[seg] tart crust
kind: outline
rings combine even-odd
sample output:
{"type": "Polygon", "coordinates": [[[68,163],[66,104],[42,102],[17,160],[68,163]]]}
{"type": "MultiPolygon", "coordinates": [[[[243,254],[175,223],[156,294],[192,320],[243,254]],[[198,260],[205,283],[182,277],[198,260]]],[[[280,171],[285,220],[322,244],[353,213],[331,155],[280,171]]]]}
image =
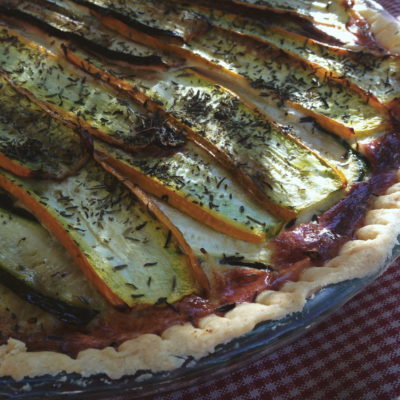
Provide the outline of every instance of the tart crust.
{"type": "MultiPolygon", "coordinates": [[[[10,338],[7,344],[0,346],[0,376],[9,376],[16,380],[47,374],[55,375],[61,372],[78,373],[85,377],[100,373],[103,373],[114,379],[133,374],[139,370],[148,370],[154,372],[168,371],[180,367],[188,356],[198,359],[212,353],[217,345],[227,342],[252,330],[258,323],[269,320],[278,320],[294,312],[301,311],[310,296],[324,286],[355,278],[361,278],[381,271],[398,240],[400,233],[400,170],[396,177],[396,182],[382,195],[374,199],[366,215],[364,226],[356,231],[355,239],[348,242],[343,246],[339,254],[321,267],[309,267],[301,273],[298,282],[288,282],[278,291],[267,290],[259,294],[254,303],[244,303],[237,306],[223,317],[211,315],[201,319],[197,328],[190,324],[172,326],[164,331],[161,336],[150,334],[145,334],[122,343],[118,348],[88,349],[80,352],[75,359],[63,354],[49,351],[27,352],[24,342],[10,338]]],[[[364,2],[356,1],[357,10],[366,18],[381,44],[395,53],[400,53],[400,24],[375,2],[364,2]]]]}

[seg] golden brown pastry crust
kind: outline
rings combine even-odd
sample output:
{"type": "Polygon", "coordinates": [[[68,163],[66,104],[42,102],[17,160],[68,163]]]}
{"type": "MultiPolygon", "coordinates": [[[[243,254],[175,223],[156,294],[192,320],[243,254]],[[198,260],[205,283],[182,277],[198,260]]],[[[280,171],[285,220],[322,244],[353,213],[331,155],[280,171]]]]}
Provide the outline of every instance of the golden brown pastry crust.
{"type": "MultiPolygon", "coordinates": [[[[322,287],[353,278],[361,278],[380,271],[391,254],[400,233],[400,171],[395,182],[385,194],[376,198],[366,216],[364,226],[356,231],[356,239],[345,244],[338,255],[321,267],[312,267],[305,270],[297,282],[288,282],[278,291],[266,290],[259,295],[254,303],[244,303],[237,306],[223,317],[211,315],[200,320],[198,329],[190,324],[172,326],[164,331],[162,335],[146,334],[123,343],[117,349],[110,347],[102,349],[88,349],[80,352],[75,360],[64,354],[48,351],[28,352],[24,343],[15,339],[9,339],[8,343],[0,347],[0,376],[10,376],[18,381],[26,376],[32,377],[47,374],[78,372],[84,377],[104,372],[111,378],[116,379],[143,369],[158,372],[178,368],[183,364],[185,355],[198,359],[212,353],[217,345],[227,342],[252,330],[256,324],[263,321],[280,319],[287,315],[302,309],[310,295],[322,287]]],[[[400,35],[396,37],[393,33],[398,32],[400,24],[396,24],[377,6],[368,9],[360,0],[357,3],[358,10],[371,24],[373,30],[384,46],[395,52],[400,52],[400,35]]]]}

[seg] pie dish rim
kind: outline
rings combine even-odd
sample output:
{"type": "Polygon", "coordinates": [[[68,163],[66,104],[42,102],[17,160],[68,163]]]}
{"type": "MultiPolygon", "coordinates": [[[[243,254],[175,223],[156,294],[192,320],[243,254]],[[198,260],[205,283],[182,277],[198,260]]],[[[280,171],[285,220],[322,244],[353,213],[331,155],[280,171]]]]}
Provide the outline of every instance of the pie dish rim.
{"type": "MultiPolygon", "coordinates": [[[[385,194],[376,198],[366,216],[366,224],[356,231],[357,239],[346,243],[338,255],[321,267],[310,267],[303,272],[297,282],[287,282],[280,291],[264,291],[259,295],[254,303],[244,303],[237,306],[222,317],[210,315],[201,319],[198,329],[189,324],[171,326],[160,335],[146,334],[122,343],[119,348],[89,349],[80,352],[75,360],[64,354],[49,351],[35,352],[27,352],[23,342],[10,338],[7,344],[0,346],[0,376],[9,376],[18,381],[26,377],[39,377],[45,374],[56,375],[60,373],[78,373],[83,377],[104,373],[112,379],[118,379],[126,375],[132,375],[135,371],[144,370],[160,373],[181,368],[188,356],[198,360],[214,352],[216,347],[249,333],[261,322],[276,321],[302,310],[310,296],[321,288],[355,279],[366,279],[371,276],[375,277],[384,267],[397,242],[400,232],[400,171],[395,182],[385,194]]],[[[373,2],[368,0],[363,10],[361,0],[357,1],[357,9],[371,24],[371,28],[379,40],[386,26],[393,30],[393,19],[373,2]],[[367,3],[375,7],[372,12],[367,3]]],[[[396,50],[400,45],[395,39],[391,45],[396,50]]]]}

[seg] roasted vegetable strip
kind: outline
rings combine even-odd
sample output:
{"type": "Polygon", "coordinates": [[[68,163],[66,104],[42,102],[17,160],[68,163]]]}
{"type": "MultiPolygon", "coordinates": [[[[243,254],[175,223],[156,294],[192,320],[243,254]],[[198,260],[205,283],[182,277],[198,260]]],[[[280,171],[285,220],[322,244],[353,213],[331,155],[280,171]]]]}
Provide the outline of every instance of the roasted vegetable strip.
{"type": "Polygon", "coordinates": [[[109,163],[124,176],[130,178],[141,187],[206,225],[235,238],[252,242],[260,242],[276,234],[283,224],[248,198],[249,197],[215,161],[203,151],[193,144],[189,142],[183,147],[173,151],[169,150],[161,154],[159,149],[131,154],[97,141],[95,142],[96,158],[109,163]]]}
{"type": "Polygon", "coordinates": [[[145,81],[135,83],[152,98],[162,102],[166,110],[187,123],[215,146],[229,156],[237,166],[248,174],[256,184],[273,202],[298,212],[325,198],[341,187],[343,183],[337,173],[322,160],[317,158],[314,153],[294,140],[291,136],[247,107],[234,96],[201,78],[190,70],[164,74],[163,79],[152,85],[145,81]],[[307,187],[309,195],[312,191],[313,200],[302,189],[307,187]]]}
{"type": "MultiPolygon", "coordinates": [[[[182,49],[148,37],[138,32],[120,21],[106,16],[100,17],[103,23],[130,37],[135,37],[147,44],[172,51],[181,56],[186,56],[189,62],[195,63],[206,74],[212,77],[213,69],[220,73],[219,78],[230,79],[230,85],[236,85],[240,82],[261,96],[277,95],[284,101],[300,109],[307,114],[316,118],[320,125],[344,137],[351,137],[354,133],[361,134],[368,134],[383,130],[389,126],[388,117],[385,110],[373,107],[358,93],[330,79],[328,74],[322,79],[316,75],[310,65],[299,61],[279,50],[266,46],[260,46],[259,41],[216,27],[212,27],[207,31],[192,38],[182,49]]],[[[134,2],[142,4],[140,16],[144,21],[152,20],[157,21],[154,15],[160,14],[158,21],[162,21],[160,9],[153,8],[142,2],[134,2]]],[[[118,4],[118,11],[129,17],[133,11],[132,3],[124,3],[124,7],[118,4]]],[[[178,12],[173,9],[169,9],[169,17],[174,13],[178,12]]]]}
{"type": "Polygon", "coordinates": [[[127,6],[126,10],[129,14],[129,18],[123,22],[132,23],[134,28],[139,30],[151,36],[165,40],[171,43],[181,44],[209,28],[207,20],[193,13],[188,13],[183,10],[169,15],[168,11],[165,6],[159,2],[151,4],[160,7],[163,13],[163,22],[157,20],[159,12],[152,16],[147,13],[147,8],[145,3],[135,0],[127,4],[123,1],[115,2],[111,0],[72,0],[73,2],[84,5],[99,12],[104,12],[113,17],[124,19],[124,13],[119,13],[127,6]]]}
{"type": "MultiPolygon", "coordinates": [[[[331,164],[336,166],[343,170],[349,182],[357,181],[365,172],[365,166],[360,158],[353,153],[348,151],[348,147],[345,143],[341,143],[330,135],[320,129],[314,124],[312,127],[312,133],[307,136],[306,141],[310,144],[310,136],[314,136],[311,138],[312,148],[316,147],[331,164]],[[323,148],[318,144],[322,141],[328,144],[323,148]],[[322,139],[317,139],[319,135],[322,139]]],[[[257,23],[252,23],[248,20],[235,16],[236,20],[230,19],[233,15],[221,12],[198,8],[202,13],[206,12],[207,19],[213,22],[225,23],[235,29],[249,30],[252,27],[258,28],[257,23]]],[[[111,75],[104,76],[100,70],[87,65],[86,70],[95,76],[100,77],[109,83],[113,83],[118,87],[128,91],[132,91],[136,93],[136,99],[140,95],[132,84],[127,84],[126,81],[120,80],[117,82],[111,75]]],[[[68,59],[80,67],[85,66],[85,60],[78,59],[76,54],[65,48],[65,53],[68,59]]],[[[126,42],[123,46],[121,44],[120,51],[131,55],[132,51],[130,44],[134,43],[128,39],[121,36],[118,40],[119,43],[126,42]]],[[[285,124],[294,122],[285,117],[277,120],[281,123],[285,124]]],[[[141,103],[148,104],[148,99],[142,96],[140,99],[141,103]]],[[[311,54],[302,45],[301,50],[307,54],[311,54]]],[[[100,41],[93,33],[92,40],[100,41]]],[[[300,129],[297,123],[297,128],[294,134],[298,134],[300,129]]],[[[263,28],[259,27],[257,33],[264,32],[263,28]]],[[[278,33],[275,42],[280,42],[278,33]]],[[[72,7],[70,12],[74,12],[77,9],[72,7]]],[[[79,18],[72,13],[74,20],[79,18]]],[[[275,106],[279,108],[283,108],[280,104],[275,106]]],[[[93,17],[89,22],[94,24],[93,17]]],[[[300,138],[304,138],[304,134],[300,134],[300,138]]],[[[90,18],[86,14],[84,19],[90,18]]],[[[276,112],[273,117],[276,118],[276,112]]],[[[57,2],[60,0],[52,0],[57,2]]],[[[304,127],[304,123],[300,123],[304,127]]],[[[129,75],[129,70],[126,75],[129,75]]]]}
{"type": "Polygon", "coordinates": [[[295,124],[296,128],[288,127],[289,130],[304,143],[320,155],[324,159],[325,159],[332,165],[343,173],[347,180],[349,188],[351,183],[363,180],[368,174],[369,169],[365,158],[359,153],[352,148],[350,144],[343,139],[324,130],[316,124],[313,120],[293,112],[289,121],[288,119],[283,120],[287,123],[295,124]]]}
{"type": "MultiPolygon", "coordinates": [[[[379,47],[373,37],[363,28],[366,24],[364,18],[354,9],[354,5],[350,1],[336,0],[323,2],[303,0],[288,1],[284,0],[222,0],[222,3],[230,4],[230,10],[234,10],[243,13],[242,9],[245,8],[253,9],[261,15],[276,14],[282,14],[288,17],[293,16],[311,22],[315,27],[347,44],[353,45],[358,44],[375,47],[379,47]],[[243,7],[236,10],[234,9],[237,7],[243,7]]],[[[212,1],[208,0],[199,0],[207,5],[213,5],[212,1]]]]}
{"type": "MultiPolygon", "coordinates": [[[[142,130],[144,131],[155,130],[157,131],[157,135],[159,138],[158,130],[156,129],[158,125],[157,122],[154,126],[152,121],[151,120],[148,124],[143,124],[142,130]]],[[[336,182],[332,187],[332,184],[329,188],[329,191],[333,191],[338,188],[338,184],[340,188],[340,186],[341,184],[339,179],[338,179],[334,182],[336,182]]],[[[325,197],[328,193],[323,192],[323,197],[325,197]]],[[[292,214],[288,213],[284,215],[290,215],[292,214]]],[[[284,206],[286,205],[282,205],[278,203],[280,206],[284,206]]],[[[295,208],[291,206],[290,206],[291,209],[295,208]]],[[[334,172],[332,176],[335,176],[334,172]]],[[[305,205],[308,207],[309,204],[305,205]]],[[[273,208],[275,210],[276,208],[277,207],[273,208]]],[[[147,121],[143,121],[145,122],[147,123],[147,121]]],[[[328,181],[330,179],[329,177],[328,181]]],[[[317,199],[320,200],[320,198],[317,199]]]]}
{"type": "Polygon", "coordinates": [[[267,266],[270,262],[270,251],[265,243],[253,243],[241,240],[235,239],[208,227],[202,223],[181,212],[164,201],[157,199],[153,199],[159,207],[176,225],[182,233],[197,256],[200,260],[205,261],[212,259],[218,260],[229,254],[243,255],[249,261],[264,263],[267,266]]]}
{"type": "Polygon", "coordinates": [[[20,87],[32,94],[32,98],[41,106],[50,110],[60,118],[71,122],[87,130],[92,134],[110,143],[129,149],[134,149],[146,146],[151,143],[159,143],[169,145],[175,145],[183,142],[182,136],[177,132],[161,121],[156,126],[149,129],[156,117],[145,112],[127,98],[99,84],[89,77],[71,69],[68,63],[60,59],[53,53],[31,40],[24,37],[15,31],[3,26],[0,30],[0,68],[14,84],[16,88],[20,87]]]}
{"type": "Polygon", "coordinates": [[[6,80],[0,76],[0,166],[20,176],[27,177],[36,177],[51,178],[60,180],[74,173],[88,160],[89,154],[78,133],[54,119],[24,96],[14,90],[6,80]]]}
{"type": "Polygon", "coordinates": [[[60,244],[51,237],[48,232],[37,223],[18,216],[0,208],[0,276],[2,284],[8,287],[21,297],[43,309],[54,314],[63,321],[76,324],[87,324],[104,306],[103,299],[94,289],[60,244]]]}
{"type": "Polygon", "coordinates": [[[323,160],[318,158],[312,151],[299,143],[273,123],[265,120],[256,112],[247,107],[230,93],[204,79],[189,69],[180,71],[164,73],[162,79],[150,81],[128,78],[122,80],[99,68],[107,67],[93,59],[82,59],[79,55],[66,50],[67,58],[91,73],[114,85],[134,93],[139,89],[146,95],[145,102],[147,106],[161,105],[164,110],[189,127],[188,137],[210,151],[227,167],[243,173],[244,178],[251,177],[249,183],[256,188],[249,187],[261,202],[263,196],[279,206],[289,210],[286,214],[268,204],[264,204],[273,212],[288,218],[293,213],[299,212],[328,197],[334,192],[345,185],[345,179],[323,160]],[[305,186],[312,192],[312,196],[305,193],[305,186]],[[147,100],[147,96],[151,98],[153,103],[147,100]],[[261,196],[256,193],[261,190],[261,196]]]}
{"type": "MultiPolygon", "coordinates": [[[[251,8],[247,2],[224,0],[218,0],[217,2],[210,0],[171,0],[167,1],[149,0],[144,1],[140,0],[127,1],[99,0],[72,0],[75,2],[86,6],[98,12],[104,12],[105,9],[108,16],[114,17],[132,25],[135,29],[139,29],[152,36],[158,37],[162,39],[170,37],[174,35],[186,41],[195,35],[202,32],[207,26],[207,21],[199,15],[195,13],[189,13],[178,7],[175,8],[165,3],[193,3],[197,5],[205,4],[214,8],[218,8],[227,9],[239,14],[246,13],[246,8],[251,8]],[[153,14],[149,12],[149,8],[152,8],[153,14]],[[165,35],[156,34],[161,31],[165,35]],[[159,18],[163,13],[163,19],[159,18]]],[[[350,20],[349,15],[341,5],[337,4],[335,5],[340,11],[340,16],[334,14],[334,20],[328,16],[329,24],[317,25],[321,29],[326,25],[330,26],[343,33],[344,37],[351,37],[354,41],[354,35],[348,34],[345,24],[350,20]]],[[[291,13],[298,17],[300,13],[292,7],[287,10],[262,6],[257,8],[258,14],[264,16],[268,16],[268,12],[263,14],[263,11],[272,11],[287,16],[291,13]]],[[[307,22],[311,21],[316,22],[311,16],[303,14],[301,18],[305,18],[307,22]]]]}
{"type": "Polygon", "coordinates": [[[199,38],[194,39],[191,45],[194,51],[209,59],[215,60],[229,70],[234,71],[247,78],[252,88],[259,92],[259,96],[276,94],[284,101],[316,119],[322,126],[333,131],[337,134],[348,138],[354,134],[368,134],[383,130],[388,127],[387,116],[383,109],[377,109],[371,106],[365,98],[354,91],[329,79],[327,72],[325,79],[319,78],[307,64],[296,61],[285,54],[272,48],[257,49],[256,42],[250,42],[245,38],[220,30],[214,30],[199,38]]]}
{"type": "MultiPolygon", "coordinates": [[[[188,259],[177,246],[175,237],[147,211],[149,204],[145,206],[133,197],[129,191],[113,177],[92,162],[81,169],[78,175],[70,177],[61,183],[19,179],[7,173],[0,174],[0,185],[22,202],[64,245],[87,276],[101,293],[114,305],[119,306],[125,304],[129,306],[155,304],[161,297],[169,302],[173,302],[188,294],[193,293],[197,288],[188,259]]],[[[199,275],[202,271],[193,266],[197,276],[204,284],[204,277],[199,275]]]]}
{"type": "MultiPolygon", "coordinates": [[[[280,159],[279,163],[286,163],[285,158],[280,156],[271,158],[271,155],[266,156],[267,152],[268,154],[275,154],[268,149],[269,145],[266,140],[262,145],[265,149],[259,151],[267,151],[262,158],[251,157],[247,148],[247,155],[240,150],[244,148],[241,134],[233,141],[231,139],[237,135],[233,132],[237,129],[233,126],[228,128],[227,136],[223,139],[214,137],[213,129],[214,130],[212,114],[208,115],[209,126],[203,125],[198,125],[197,104],[194,108],[190,106],[182,109],[177,113],[173,110],[174,114],[181,120],[185,122],[189,121],[189,125],[193,126],[197,124],[195,131],[203,133],[199,144],[206,147],[210,150],[211,145],[216,152],[221,152],[225,158],[222,162],[230,168],[240,166],[240,170],[244,172],[242,180],[247,184],[246,179],[249,175],[254,183],[250,189],[253,193],[259,191],[259,198],[266,196],[273,202],[280,207],[289,208],[289,212],[285,212],[269,204],[269,209],[289,219],[294,215],[291,212],[297,212],[309,207],[313,204],[311,199],[304,199],[304,194],[296,198],[292,196],[286,196],[285,193],[289,190],[301,191],[310,182],[302,182],[300,177],[307,174],[300,173],[298,165],[294,170],[298,176],[297,181],[287,180],[289,188],[278,189],[274,188],[276,182],[280,181],[276,172],[272,179],[271,173],[272,165],[276,163],[275,158],[280,159]],[[259,163],[263,165],[262,169],[256,170],[259,163]],[[233,153],[230,149],[233,145],[235,149],[233,153]],[[188,113],[188,116],[184,116],[183,113],[188,113]],[[208,137],[204,132],[209,132],[208,137]],[[204,136],[208,142],[204,142],[204,136]]],[[[130,82],[118,81],[113,80],[111,76],[102,74],[101,71],[93,70],[89,65],[86,69],[84,60],[74,58],[66,52],[68,58],[74,62],[77,66],[82,67],[93,75],[117,86],[122,87],[137,99],[141,96],[130,82]]],[[[343,183],[333,170],[328,174],[329,167],[325,165],[316,159],[316,165],[321,165],[326,175],[328,188],[323,188],[320,194],[316,197],[315,202],[319,202],[336,190],[341,187],[343,183]]],[[[210,85],[205,82],[208,91],[215,91],[214,95],[222,97],[217,101],[221,103],[221,107],[225,107],[225,102],[238,102],[235,98],[227,92],[224,92],[215,87],[210,85]]],[[[254,126],[263,125],[263,121],[252,111],[242,106],[243,112],[248,120],[254,126]]],[[[298,147],[301,153],[305,156],[307,151],[289,138],[278,139],[279,145],[283,144],[291,151],[298,147]]],[[[176,94],[172,93],[182,99],[177,103],[178,107],[182,107],[184,100],[179,88],[176,94]]],[[[218,128],[219,135],[224,135],[227,128],[222,122],[218,128]]],[[[158,121],[156,124],[144,125],[142,131],[148,131],[158,125],[158,121]]],[[[139,98],[143,104],[149,107],[149,103],[146,98],[139,98]]],[[[309,154],[304,158],[309,158],[309,162],[316,157],[309,154]]],[[[201,77],[196,77],[199,82],[196,86],[202,86],[201,77]]],[[[320,180],[314,183],[320,192],[320,180]]],[[[279,138],[279,133],[275,127],[274,137],[279,138]]],[[[164,99],[154,99],[155,96],[149,95],[155,100],[164,102],[164,99]]],[[[245,135],[253,128],[246,127],[245,135]]],[[[238,119],[243,119],[239,111],[237,114],[238,119]]],[[[184,83],[190,86],[193,84],[186,80],[184,83]]],[[[210,100],[210,94],[206,92],[206,98],[210,100]]],[[[199,141],[199,136],[197,133],[197,138],[191,138],[199,141]]],[[[286,186],[279,183],[279,187],[286,186]]],[[[205,104],[206,109],[211,107],[205,104]]],[[[193,102],[199,102],[200,98],[193,102]]],[[[159,137],[161,131],[157,131],[159,137]]],[[[221,153],[218,158],[221,160],[221,153]]],[[[282,172],[286,169],[282,167],[282,172]]],[[[179,81],[179,73],[177,78],[179,81]]]]}
{"type": "Polygon", "coordinates": [[[400,97],[400,57],[354,51],[327,45],[306,37],[283,30],[278,26],[262,24],[256,21],[213,9],[197,7],[193,10],[200,12],[209,19],[212,24],[259,39],[284,51],[289,54],[304,60],[316,67],[314,71],[319,77],[323,77],[328,72],[330,78],[334,78],[340,81],[350,81],[353,89],[361,88],[366,95],[373,94],[381,103],[388,103],[393,100],[400,97]]]}
{"type": "MultiPolygon", "coordinates": [[[[310,62],[313,66],[322,68],[315,68],[314,72],[323,79],[327,70],[330,77],[334,77],[340,80],[346,79],[350,81],[355,89],[359,86],[366,95],[373,94],[381,103],[387,103],[400,96],[400,62],[398,57],[353,51],[327,45],[306,37],[290,32],[275,25],[267,25],[248,18],[243,18],[237,15],[209,8],[194,7],[191,8],[181,8],[180,14],[193,15],[203,22],[204,30],[198,30],[196,35],[201,34],[207,30],[206,19],[214,25],[258,38],[290,54],[310,62]],[[201,14],[207,18],[201,19],[201,14]]],[[[173,29],[178,26],[184,37],[194,37],[195,33],[185,35],[185,31],[192,27],[183,19],[179,18],[170,20],[166,16],[163,20],[168,28],[173,29]]],[[[102,38],[100,27],[88,36],[85,31],[85,36],[96,42],[105,43],[105,40],[99,40],[99,34],[102,38]]],[[[137,54],[131,47],[133,42],[127,42],[119,51],[130,54],[137,54]]],[[[84,26],[97,24],[95,17],[85,16],[90,19],[84,26]]],[[[70,31],[75,28],[72,24],[69,28],[65,23],[59,28],[70,31]]],[[[38,7],[29,3],[28,9],[38,7]]],[[[149,25],[153,22],[145,20],[149,25]]],[[[117,42],[123,41],[121,36],[117,42]]],[[[145,46],[141,52],[146,52],[145,46]]],[[[283,24],[279,19],[278,24],[283,24]]]]}
{"type": "Polygon", "coordinates": [[[33,3],[29,1],[21,0],[6,0],[5,3],[0,5],[0,12],[7,15],[23,20],[40,27],[48,32],[61,38],[69,40],[91,52],[95,52],[114,61],[122,61],[141,68],[167,68],[163,58],[167,62],[176,65],[180,62],[165,55],[156,55],[152,50],[134,42],[125,40],[124,38],[101,25],[96,18],[88,14],[80,13],[78,6],[70,9],[68,2],[59,6],[50,1],[44,0],[33,3]]]}
{"type": "MultiPolygon", "coordinates": [[[[170,248],[171,240],[173,241],[173,249],[179,254],[185,254],[188,262],[191,268],[192,275],[195,279],[195,283],[191,286],[204,293],[210,291],[210,286],[208,278],[199,264],[199,260],[179,229],[152,199],[142,190],[118,171],[114,169],[112,165],[100,159],[100,157],[96,157],[96,161],[103,167],[103,169],[113,176],[127,188],[146,208],[147,212],[158,220],[168,232],[167,236],[167,240],[164,244],[163,249],[170,248]]],[[[157,299],[157,303],[168,303],[168,299],[162,298],[157,299]]],[[[173,283],[172,292],[175,292],[176,283],[174,278],[173,283]]],[[[147,284],[149,287],[149,277],[147,284]]],[[[191,283],[186,281],[187,285],[191,283]]]]}
{"type": "Polygon", "coordinates": [[[263,9],[272,10],[284,13],[293,13],[312,20],[315,21],[324,23],[328,25],[346,25],[349,21],[349,16],[342,1],[338,0],[329,1],[328,3],[314,2],[306,0],[232,0],[232,3],[239,4],[244,4],[248,6],[253,6],[261,10],[263,9]]]}

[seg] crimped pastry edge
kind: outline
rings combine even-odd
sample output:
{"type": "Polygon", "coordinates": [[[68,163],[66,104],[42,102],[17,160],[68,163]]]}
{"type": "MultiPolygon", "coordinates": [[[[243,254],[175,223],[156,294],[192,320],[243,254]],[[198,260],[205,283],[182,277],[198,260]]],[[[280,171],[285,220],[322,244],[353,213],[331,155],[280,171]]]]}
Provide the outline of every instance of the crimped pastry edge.
{"type": "Polygon", "coordinates": [[[43,374],[56,374],[60,372],[79,372],[83,377],[105,372],[110,378],[116,379],[143,369],[158,372],[169,370],[180,367],[184,361],[181,357],[190,356],[198,359],[212,352],[218,344],[225,343],[252,330],[257,323],[268,320],[277,320],[291,313],[301,310],[310,295],[322,287],[349,279],[363,277],[380,270],[397,243],[397,238],[400,233],[400,171],[397,175],[397,182],[389,188],[385,194],[376,198],[366,216],[365,225],[356,232],[357,239],[347,242],[342,248],[338,256],[334,258],[321,267],[312,267],[305,270],[297,282],[287,282],[280,291],[266,290],[259,295],[255,303],[242,303],[223,317],[213,315],[202,318],[198,329],[189,324],[173,326],[164,331],[161,337],[153,334],[146,334],[123,343],[116,349],[109,347],[100,350],[92,349],[81,351],[75,360],[64,354],[46,351],[38,352],[27,352],[23,342],[10,338],[7,344],[0,347],[0,374],[19,380],[27,376],[33,377],[43,374]]]}
{"type": "MultiPolygon", "coordinates": [[[[297,282],[288,282],[278,291],[266,290],[258,296],[255,303],[242,303],[222,317],[211,315],[201,319],[198,329],[188,323],[171,327],[164,331],[162,335],[146,334],[122,343],[118,348],[88,349],[80,352],[75,360],[64,354],[49,351],[27,352],[24,342],[10,338],[7,344],[0,346],[0,376],[9,376],[16,380],[48,374],[55,375],[61,372],[78,373],[85,377],[101,373],[105,374],[114,379],[133,374],[139,370],[150,370],[155,373],[179,368],[187,355],[198,359],[212,353],[217,345],[225,343],[250,331],[260,322],[271,320],[278,320],[294,312],[301,311],[310,295],[319,289],[328,285],[355,278],[361,278],[380,271],[391,254],[400,233],[400,170],[396,182],[383,195],[376,198],[366,216],[365,225],[356,231],[356,239],[348,242],[343,246],[338,256],[334,258],[321,267],[312,267],[305,270],[297,282]]],[[[357,11],[371,24],[371,28],[382,45],[394,52],[400,53],[400,36],[395,36],[400,30],[400,24],[375,2],[356,0],[357,11]]]]}

